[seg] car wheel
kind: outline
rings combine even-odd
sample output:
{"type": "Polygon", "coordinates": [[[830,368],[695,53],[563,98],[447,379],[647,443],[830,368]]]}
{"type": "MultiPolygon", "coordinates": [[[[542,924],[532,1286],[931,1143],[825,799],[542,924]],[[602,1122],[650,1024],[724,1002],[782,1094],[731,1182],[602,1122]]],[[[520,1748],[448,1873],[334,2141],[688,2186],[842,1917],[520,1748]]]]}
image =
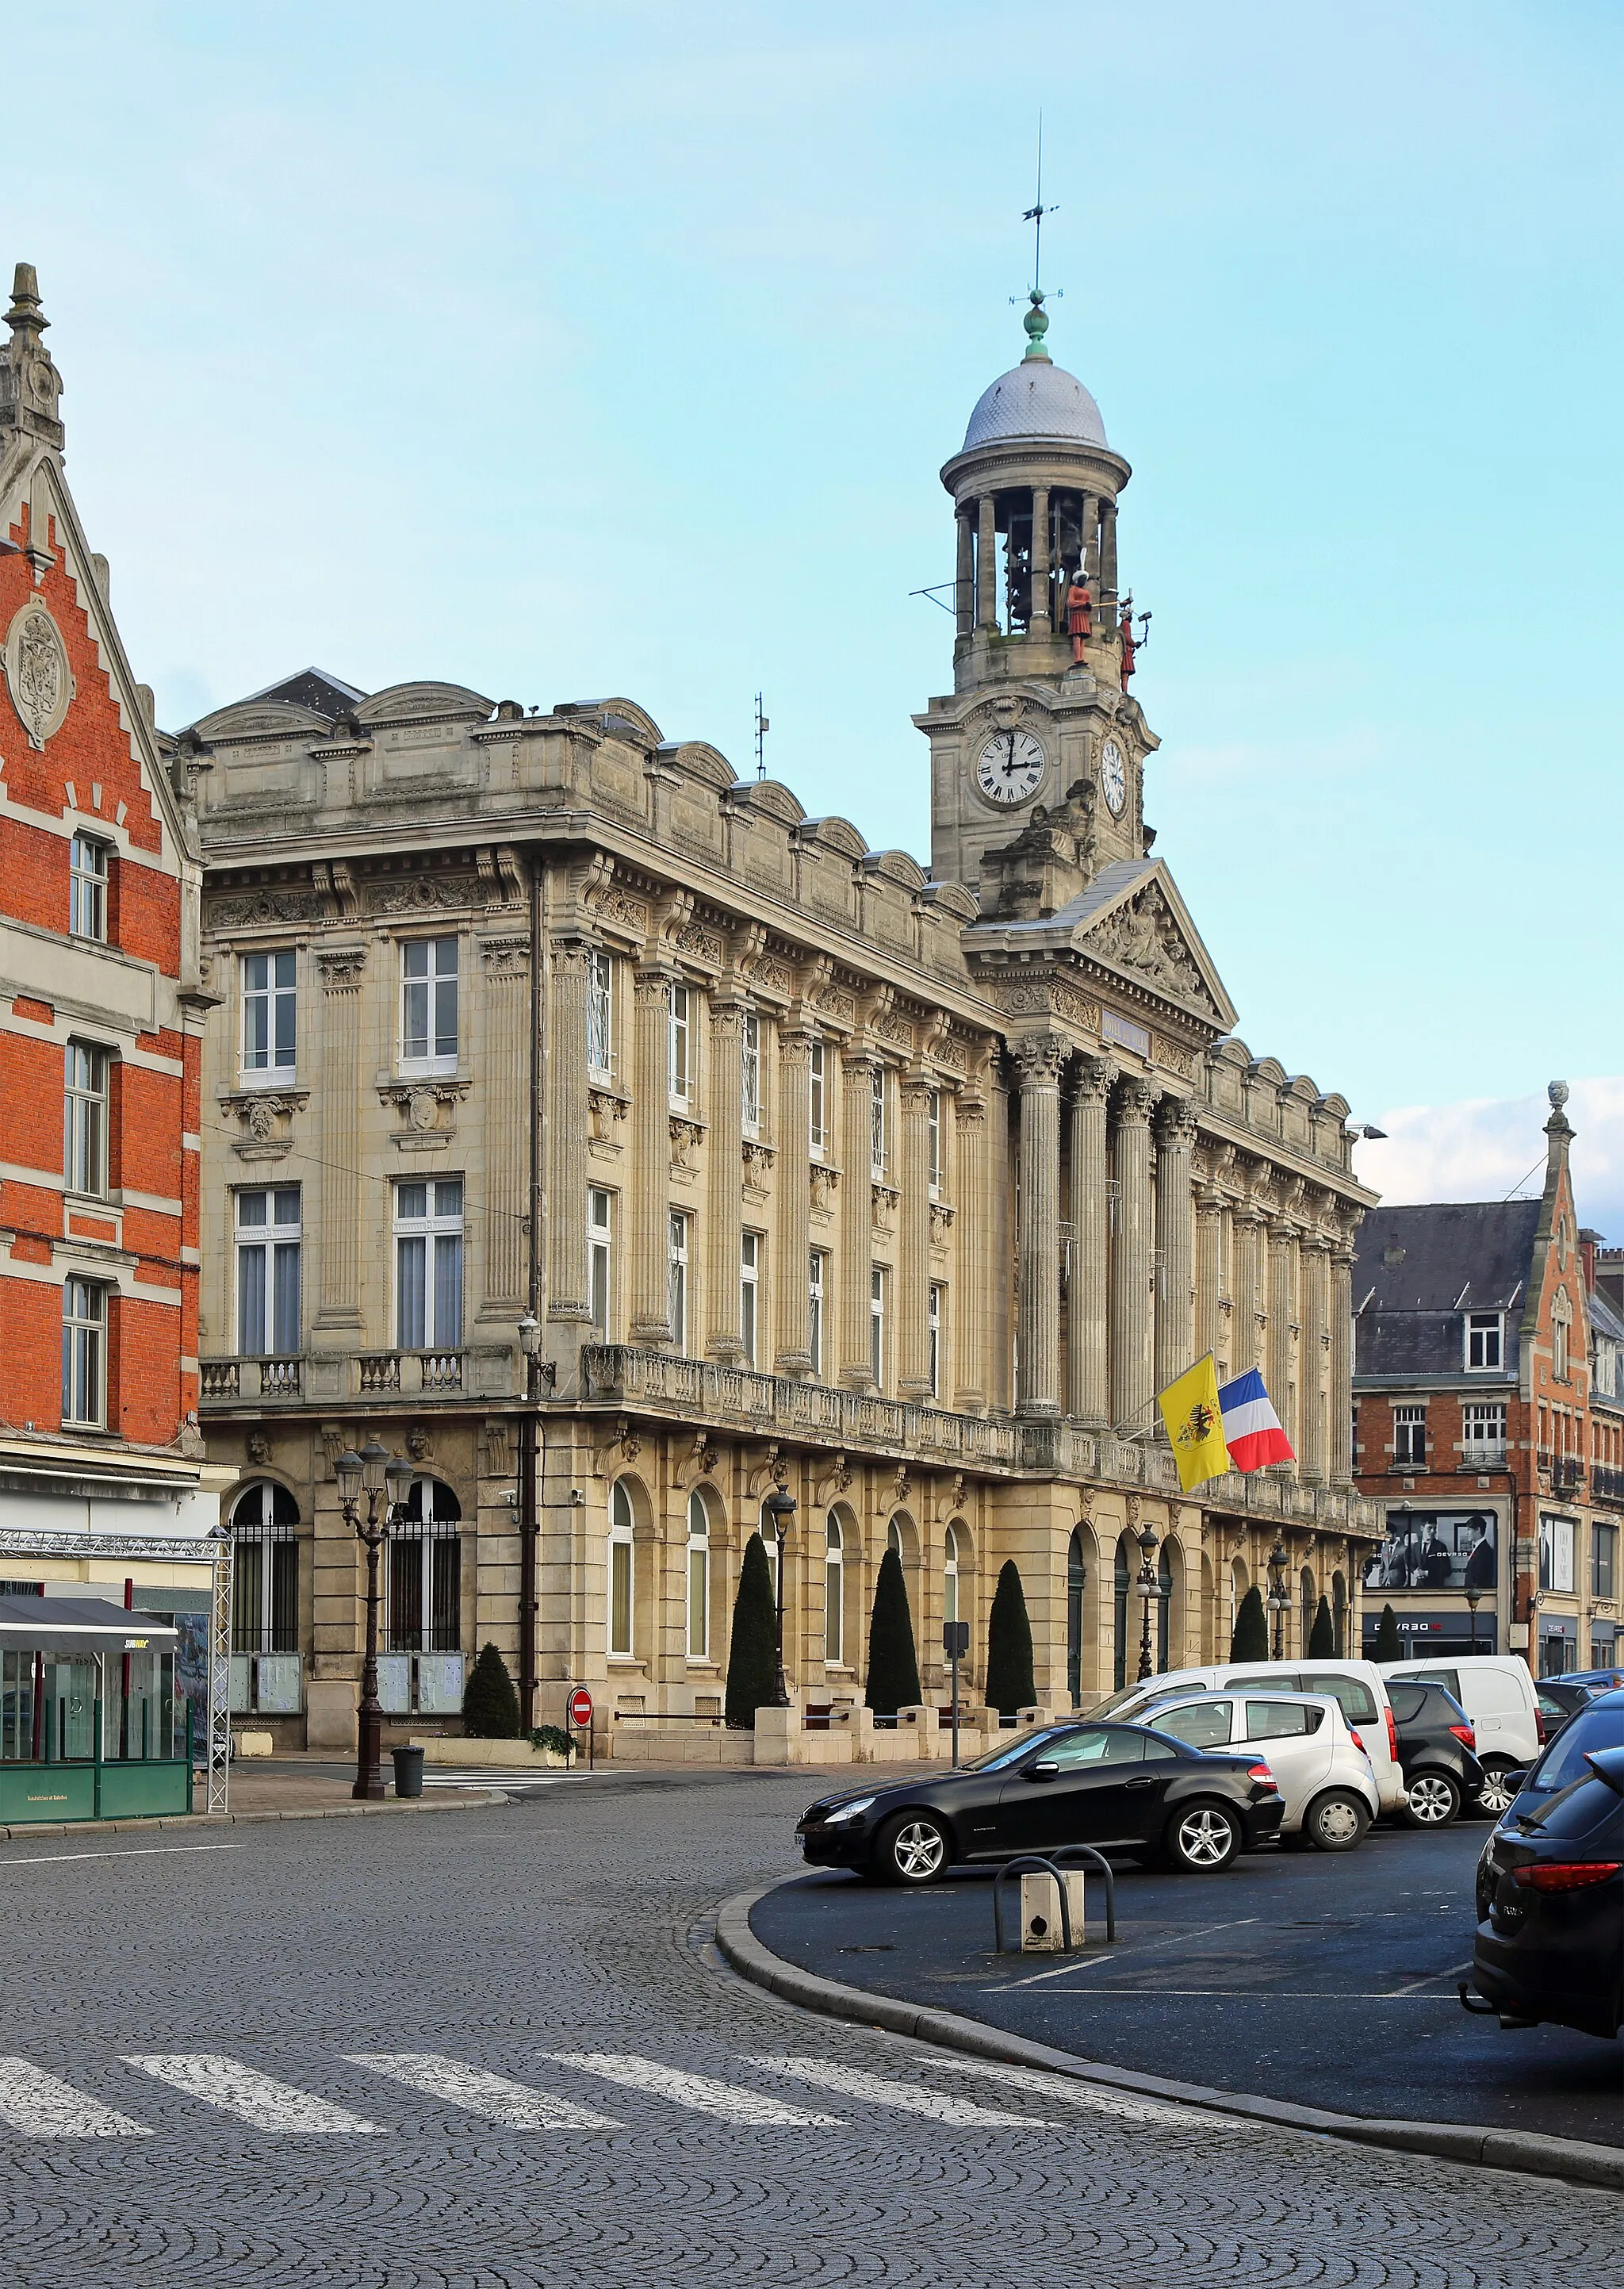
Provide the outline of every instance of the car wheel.
{"type": "Polygon", "coordinates": [[[1328,1791],[1310,1804],[1304,1816],[1303,1833],[1314,1847],[1324,1852],[1338,1852],[1354,1849],[1362,1840],[1371,1822],[1368,1807],[1349,1791],[1328,1791]]]}
{"type": "Polygon", "coordinates": [[[1191,1872],[1209,1873],[1221,1871],[1233,1861],[1241,1847],[1242,1835],[1239,1819],[1227,1806],[1211,1802],[1188,1805],[1171,1822],[1166,1834],[1166,1852],[1174,1868],[1191,1872]]]}
{"type": "Polygon", "coordinates": [[[1485,1764],[1484,1780],[1474,1798],[1477,1808],[1489,1817],[1496,1820],[1509,1809],[1515,1799],[1514,1792],[1507,1784],[1507,1775],[1516,1767],[1497,1761],[1485,1764]]]}
{"type": "Polygon", "coordinates": [[[1408,1783],[1408,1803],[1404,1816],[1406,1824],[1416,1829],[1434,1829],[1452,1823],[1458,1816],[1461,1803],[1461,1791],[1453,1778],[1444,1771],[1427,1771],[1416,1775],[1408,1783]]]}
{"type": "Polygon", "coordinates": [[[943,1873],[951,1856],[951,1841],[944,1822],[930,1813],[918,1812],[901,1814],[888,1824],[876,1842],[873,1864],[881,1880],[917,1888],[934,1882],[943,1873]]]}

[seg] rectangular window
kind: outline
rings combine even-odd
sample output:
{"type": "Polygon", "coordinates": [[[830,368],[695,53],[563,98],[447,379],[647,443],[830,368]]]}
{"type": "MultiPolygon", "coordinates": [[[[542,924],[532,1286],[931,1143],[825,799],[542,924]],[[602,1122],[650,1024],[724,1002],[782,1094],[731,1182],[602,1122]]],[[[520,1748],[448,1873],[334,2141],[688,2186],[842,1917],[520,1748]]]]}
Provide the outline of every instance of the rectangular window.
{"type": "Polygon", "coordinates": [[[456,937],[408,941],[402,945],[402,985],[401,1066],[425,1071],[455,1071],[458,1054],[458,949],[456,937]]]}
{"type": "Polygon", "coordinates": [[[243,1069],[245,1076],[291,1079],[296,1066],[297,1001],[295,951],[289,949],[243,957],[243,1069]]]}
{"type": "Polygon", "coordinates": [[[1619,1529],[1615,1525],[1596,1522],[1592,1528],[1592,1573],[1591,1593],[1596,1599],[1612,1600],[1616,1596],[1618,1538],[1619,1529]]]}
{"type": "Polygon", "coordinates": [[[1426,1409],[1424,1405],[1400,1405],[1394,1408],[1394,1461],[1397,1467],[1417,1467],[1424,1464],[1426,1457],[1426,1409]]]}
{"type": "Polygon", "coordinates": [[[744,1363],[752,1368],[757,1367],[759,1287],[760,1258],[760,1237],[753,1232],[744,1232],[741,1240],[740,1290],[740,1337],[744,1363]]]}
{"type": "Polygon", "coordinates": [[[871,1071],[871,1154],[872,1176],[874,1180],[883,1180],[887,1168],[888,1139],[886,1073],[883,1065],[876,1064],[871,1071]]]}
{"type": "Polygon", "coordinates": [[[592,1326],[600,1344],[609,1344],[610,1337],[612,1296],[612,1230],[613,1196],[609,1191],[593,1186],[588,1192],[588,1256],[589,1304],[592,1326]]]}
{"type": "Polygon", "coordinates": [[[65,1105],[64,1175],[68,1190],[100,1198],[107,1188],[108,1079],[109,1061],[105,1049],[71,1041],[65,1052],[65,1105]]]}
{"type": "Polygon", "coordinates": [[[612,1540],[609,1546],[609,1655],[631,1658],[633,1653],[633,1543],[629,1536],[612,1540]]]}
{"type": "Polygon", "coordinates": [[[610,956],[601,949],[592,949],[588,960],[586,1013],[588,1070],[593,1077],[603,1081],[613,1077],[612,963],[610,956]]]}
{"type": "Polygon", "coordinates": [[[108,846],[84,834],[75,834],[70,841],[69,934],[104,942],[107,937],[108,846]]]}
{"type": "Polygon", "coordinates": [[[396,1183],[394,1189],[396,1248],[396,1346],[404,1351],[458,1349],[462,1340],[463,1283],[463,1185],[461,1178],[396,1183]]]}
{"type": "Polygon", "coordinates": [[[687,1353],[689,1219],[687,1214],[673,1212],[669,1216],[668,1238],[668,1309],[673,1349],[680,1356],[687,1353]]]}
{"type": "Polygon", "coordinates": [[[813,1376],[821,1378],[824,1373],[824,1323],[825,1270],[826,1256],[823,1251],[813,1249],[808,1257],[808,1350],[813,1376]]]}
{"type": "Polygon", "coordinates": [[[240,1191],[236,1194],[236,1239],[239,1352],[245,1355],[293,1355],[300,1350],[300,1192],[298,1185],[240,1191]]]}
{"type": "Polygon", "coordinates": [[[685,1110],[689,1101],[692,1081],[690,1049],[690,988],[674,981],[669,987],[668,1024],[668,1093],[673,1105],[685,1110]]]}
{"type": "Polygon", "coordinates": [[[95,1281],[70,1277],[64,1283],[63,1307],[61,1415],[64,1423],[100,1427],[105,1421],[105,1344],[107,1291],[95,1281]]]}
{"type": "Polygon", "coordinates": [[[1575,1587],[1574,1546],[1576,1530],[1572,1520],[1542,1514],[1540,1525],[1539,1551],[1539,1588],[1559,1593],[1572,1593],[1575,1587]]]}
{"type": "Polygon", "coordinates": [[[1469,1370],[1499,1370],[1502,1365],[1502,1314],[1493,1313],[1467,1313],[1465,1321],[1466,1339],[1465,1366],[1469,1370]]]}
{"type": "Polygon", "coordinates": [[[871,1272],[871,1376],[876,1390],[884,1388],[885,1344],[886,1273],[883,1267],[872,1266],[871,1272]]]}
{"type": "Polygon", "coordinates": [[[945,1289],[943,1284],[932,1282],[928,1289],[927,1313],[927,1373],[931,1397],[940,1396],[940,1378],[943,1358],[943,1327],[944,1312],[945,1289]]]}
{"type": "Polygon", "coordinates": [[[741,1094],[743,1130],[745,1136],[752,1137],[758,1134],[761,1115],[761,1079],[760,1017],[753,1010],[744,1013],[741,1038],[741,1094]]]}
{"type": "Polygon", "coordinates": [[[810,1156],[815,1161],[823,1159],[827,1141],[826,1106],[826,1045],[820,1040],[814,1040],[809,1047],[808,1143],[810,1156]]]}
{"type": "Polygon", "coordinates": [[[927,1095],[927,1182],[932,1197],[935,1197],[941,1189],[943,1174],[942,1144],[942,1092],[933,1089],[927,1095]]]}
{"type": "Polygon", "coordinates": [[[1468,1461],[1503,1461],[1506,1448],[1506,1405],[1502,1402],[1462,1402],[1463,1460],[1468,1461]]]}

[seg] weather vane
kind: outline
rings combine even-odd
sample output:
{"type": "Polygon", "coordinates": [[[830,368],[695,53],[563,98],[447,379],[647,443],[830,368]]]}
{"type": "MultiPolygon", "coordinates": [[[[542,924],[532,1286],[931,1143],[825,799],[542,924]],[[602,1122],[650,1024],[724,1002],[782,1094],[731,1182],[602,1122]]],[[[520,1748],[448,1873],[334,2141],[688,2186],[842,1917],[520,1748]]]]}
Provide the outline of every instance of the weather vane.
{"type": "MultiPolygon", "coordinates": [[[[1047,358],[1041,341],[1048,321],[1040,315],[1046,297],[1041,286],[1041,227],[1045,216],[1059,211],[1056,203],[1045,204],[1042,196],[1042,115],[1039,111],[1038,124],[1035,204],[1023,212],[1023,219],[1034,226],[1034,264],[1032,283],[1026,296],[1010,297],[1012,307],[1025,299],[1031,307],[1026,324],[1029,339],[1029,356],[1047,358]]],[[[1055,299],[1063,298],[1063,290],[1055,290],[1055,299]]]]}

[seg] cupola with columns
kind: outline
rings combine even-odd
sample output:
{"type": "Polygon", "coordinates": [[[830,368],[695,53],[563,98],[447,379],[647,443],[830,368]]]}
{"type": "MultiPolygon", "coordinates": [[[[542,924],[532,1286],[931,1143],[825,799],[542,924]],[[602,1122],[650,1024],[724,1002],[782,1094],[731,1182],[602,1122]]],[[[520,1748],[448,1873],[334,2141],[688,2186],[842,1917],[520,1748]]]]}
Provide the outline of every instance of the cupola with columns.
{"type": "Polygon", "coordinates": [[[940,471],[956,517],[954,688],[914,719],[932,745],[932,873],[973,888],[990,911],[999,902],[1001,869],[983,862],[1027,830],[1054,820],[1071,834],[1083,880],[1102,864],[1143,856],[1142,764],[1158,744],[1127,689],[1134,667],[1134,632],[1118,566],[1117,505],[1131,468],[1109,445],[1097,402],[1079,379],[1053,363],[1045,342],[1049,319],[1036,287],[1023,322],[1029,343],[1022,362],[987,387],[972,411],[962,447],[940,471]]]}

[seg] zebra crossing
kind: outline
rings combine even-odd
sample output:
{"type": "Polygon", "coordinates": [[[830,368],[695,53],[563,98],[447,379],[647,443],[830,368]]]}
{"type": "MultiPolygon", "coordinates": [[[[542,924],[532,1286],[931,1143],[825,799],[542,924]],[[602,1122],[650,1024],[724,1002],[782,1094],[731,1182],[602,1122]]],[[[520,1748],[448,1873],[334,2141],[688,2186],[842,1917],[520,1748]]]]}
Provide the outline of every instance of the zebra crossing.
{"type": "Polygon", "coordinates": [[[272,2135],[363,2135],[399,2129],[383,2116],[391,2089],[429,2100],[491,2126],[588,2135],[628,2128],[621,2116],[601,2110],[605,2086],[737,2130],[814,2127],[862,2132],[875,2113],[888,2110],[947,2126],[1001,2131],[1058,2129],[1063,2114],[1095,2113],[1142,2125],[1195,2119],[1188,2110],[1031,2070],[946,2055],[928,2061],[934,2079],[875,2072],[831,2059],[802,2054],[744,2056],[731,2062],[742,2078],[702,2073],[641,2054],[593,2051],[536,2053],[536,2066],[565,2089],[538,2086],[438,2052],[340,2054],[335,2063],[371,2091],[358,2108],[279,2078],[232,2056],[216,2053],[133,2053],[120,2056],[129,2081],[118,2105],[86,2093],[23,2056],[0,2056],[0,2131],[38,2139],[147,2139],[155,2125],[141,2119],[142,2077],[210,2113],[272,2135]],[[977,2096],[940,2084],[966,2075],[980,2078],[977,2096]],[[599,2106],[568,2093],[572,2084],[599,2106]],[[1046,2110],[1008,2102],[1036,2100],[1046,2110]]]}

